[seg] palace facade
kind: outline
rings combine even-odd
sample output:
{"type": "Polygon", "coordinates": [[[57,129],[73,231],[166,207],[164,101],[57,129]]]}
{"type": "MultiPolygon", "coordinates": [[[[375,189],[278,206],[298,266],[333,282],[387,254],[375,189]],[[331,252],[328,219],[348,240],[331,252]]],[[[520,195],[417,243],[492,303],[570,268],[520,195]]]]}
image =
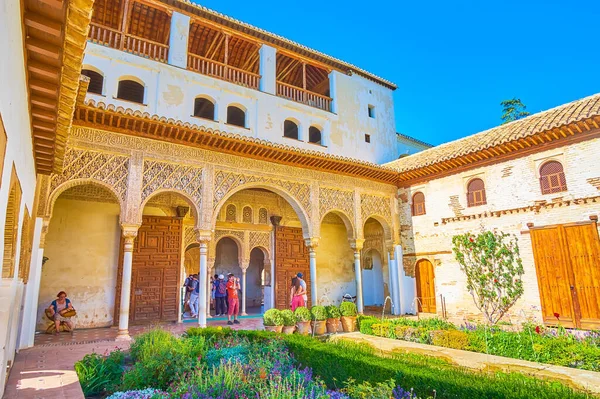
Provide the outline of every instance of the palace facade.
{"type": "Polygon", "coordinates": [[[584,328],[598,328],[600,317],[600,247],[597,220],[600,209],[600,170],[594,161],[600,151],[600,95],[596,95],[438,147],[395,132],[393,95],[396,85],[355,66],[198,5],[179,0],[12,0],[0,10],[2,53],[0,74],[7,83],[0,93],[0,167],[0,207],[4,228],[0,321],[0,380],[13,361],[15,350],[32,346],[35,332],[45,330],[44,308],[64,289],[77,308],[76,328],[117,327],[121,338],[127,339],[129,325],[182,321],[181,286],[187,273],[200,273],[200,327],[211,317],[208,301],[208,276],[232,272],[242,279],[242,313],[260,312],[271,307],[287,308],[290,278],[301,271],[308,283],[310,304],[339,303],[345,293],[356,297],[358,308],[385,306],[394,314],[436,313],[442,316],[479,317],[451,250],[451,236],[488,227],[517,235],[525,269],[525,293],[509,316],[516,321],[529,319],[584,328]]]}

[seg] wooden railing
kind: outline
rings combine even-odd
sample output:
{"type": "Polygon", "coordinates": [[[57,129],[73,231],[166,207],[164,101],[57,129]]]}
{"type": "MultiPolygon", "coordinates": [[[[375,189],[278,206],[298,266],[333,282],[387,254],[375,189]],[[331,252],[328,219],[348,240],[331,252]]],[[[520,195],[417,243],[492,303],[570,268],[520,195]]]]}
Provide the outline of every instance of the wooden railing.
{"type": "Polygon", "coordinates": [[[276,85],[277,87],[277,96],[318,108],[328,111],[331,111],[331,98],[291,85],[278,81],[276,85]]]}
{"type": "Polygon", "coordinates": [[[209,76],[224,80],[254,89],[258,89],[261,75],[250,72],[216,61],[208,59],[204,57],[189,53],[188,56],[188,69],[209,76]]]}
{"type": "Polygon", "coordinates": [[[132,35],[123,35],[123,32],[95,23],[90,23],[89,39],[95,43],[118,49],[166,63],[168,59],[169,46],[164,44],[152,41],[148,39],[142,38],[132,35]]]}

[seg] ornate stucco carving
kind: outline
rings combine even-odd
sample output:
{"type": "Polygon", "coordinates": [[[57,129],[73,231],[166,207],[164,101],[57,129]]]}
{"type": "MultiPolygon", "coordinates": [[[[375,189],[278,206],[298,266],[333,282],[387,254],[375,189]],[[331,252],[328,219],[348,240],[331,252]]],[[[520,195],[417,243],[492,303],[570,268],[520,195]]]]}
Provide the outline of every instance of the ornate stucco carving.
{"type": "Polygon", "coordinates": [[[390,198],[388,197],[370,194],[360,194],[361,205],[361,216],[363,223],[370,217],[376,215],[384,218],[388,223],[391,227],[392,222],[391,211],[390,198]]]}
{"type": "Polygon", "coordinates": [[[343,211],[352,223],[354,225],[354,195],[353,191],[343,190],[327,187],[320,187],[319,192],[319,220],[330,211],[336,209],[343,211]]]}
{"type": "Polygon", "coordinates": [[[250,231],[249,240],[249,248],[250,250],[256,247],[262,247],[270,251],[270,233],[268,232],[250,231]]]}
{"type": "Polygon", "coordinates": [[[203,181],[202,168],[187,165],[175,164],[150,160],[144,160],[144,167],[141,199],[143,201],[157,191],[164,189],[172,189],[187,193],[195,204],[200,204],[202,196],[202,187],[203,181]]]}
{"type": "Polygon", "coordinates": [[[184,248],[187,248],[188,246],[197,242],[196,232],[195,231],[195,227],[193,226],[185,226],[184,235],[184,248]]]}
{"type": "Polygon", "coordinates": [[[216,229],[214,235],[214,240],[215,244],[221,238],[226,236],[230,236],[238,238],[241,243],[244,243],[244,231],[237,230],[221,229],[216,229]]]}

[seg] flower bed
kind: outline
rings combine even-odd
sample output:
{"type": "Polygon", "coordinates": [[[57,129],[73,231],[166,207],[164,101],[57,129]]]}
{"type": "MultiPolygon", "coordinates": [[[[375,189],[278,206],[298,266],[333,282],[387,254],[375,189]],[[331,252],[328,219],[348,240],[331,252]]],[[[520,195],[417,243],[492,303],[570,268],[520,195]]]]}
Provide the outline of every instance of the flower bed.
{"type": "Polygon", "coordinates": [[[116,351],[106,356],[88,355],[75,365],[85,394],[105,396],[111,394],[110,399],[191,398],[371,398],[473,398],[531,398],[534,391],[536,398],[583,398],[587,397],[560,384],[539,381],[514,374],[479,374],[468,372],[441,361],[412,355],[399,355],[392,358],[379,358],[368,346],[345,343],[330,343],[299,335],[282,335],[258,331],[235,331],[219,328],[192,328],[180,339],[160,329],[135,338],[128,353],[116,351]]]}
{"type": "Polygon", "coordinates": [[[360,331],[366,334],[446,347],[556,365],[595,371],[600,371],[600,332],[581,332],[577,334],[572,334],[561,328],[546,328],[529,324],[524,325],[522,331],[516,332],[503,330],[498,327],[491,327],[480,325],[468,324],[459,328],[453,324],[436,318],[416,321],[404,318],[387,320],[383,320],[373,317],[360,317],[360,331]]]}

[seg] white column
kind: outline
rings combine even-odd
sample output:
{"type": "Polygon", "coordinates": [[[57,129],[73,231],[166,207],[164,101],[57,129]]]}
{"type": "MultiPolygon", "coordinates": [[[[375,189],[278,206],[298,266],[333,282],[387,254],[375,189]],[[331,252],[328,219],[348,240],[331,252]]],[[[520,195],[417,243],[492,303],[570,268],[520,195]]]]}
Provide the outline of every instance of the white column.
{"type": "Polygon", "coordinates": [[[208,270],[207,266],[208,248],[208,243],[211,237],[211,231],[197,230],[196,232],[199,245],[200,258],[199,261],[199,281],[200,289],[198,301],[199,302],[198,317],[198,321],[199,327],[206,327],[207,323],[207,284],[208,270]]]}
{"type": "Polygon", "coordinates": [[[121,292],[119,318],[119,327],[117,336],[117,340],[130,340],[128,329],[130,303],[132,272],[132,255],[134,247],[134,243],[139,227],[138,225],[122,225],[122,232],[124,240],[124,248],[121,292]]]}
{"type": "Polygon", "coordinates": [[[360,261],[361,254],[361,250],[364,243],[364,239],[360,239],[356,240],[351,240],[350,245],[354,252],[355,282],[356,280],[356,293],[357,301],[356,301],[358,313],[362,314],[364,313],[362,281],[362,276],[361,259],[360,261]]]}
{"type": "Polygon", "coordinates": [[[186,69],[187,66],[188,50],[188,43],[190,27],[190,17],[177,12],[173,12],[171,18],[171,23],[169,41],[168,63],[175,66],[186,69]]]}
{"type": "Polygon", "coordinates": [[[305,240],[305,243],[308,249],[309,253],[309,260],[311,283],[311,297],[312,307],[318,304],[317,274],[316,249],[318,245],[318,238],[310,238],[305,240]]]}
{"type": "Polygon", "coordinates": [[[212,294],[211,287],[210,277],[213,273],[214,269],[214,259],[208,259],[208,263],[207,282],[207,286],[206,305],[207,303],[206,315],[207,319],[212,318],[211,314],[210,313],[210,308],[211,292],[212,294]]]}
{"type": "Polygon", "coordinates": [[[259,72],[261,76],[259,84],[260,91],[276,95],[276,49],[272,47],[263,44],[259,50],[259,72]]]}
{"type": "Polygon", "coordinates": [[[394,305],[393,314],[397,315],[401,314],[401,306],[400,287],[398,261],[396,254],[395,247],[393,247],[390,252],[390,265],[393,275],[391,280],[393,285],[394,290],[394,294],[392,298],[394,305]]]}
{"type": "Polygon", "coordinates": [[[332,98],[331,105],[331,109],[330,111],[335,114],[337,114],[338,110],[337,91],[337,81],[339,72],[335,71],[332,71],[329,75],[330,97],[332,98]]]}
{"type": "Polygon", "coordinates": [[[242,300],[241,313],[242,317],[247,315],[246,308],[246,292],[247,294],[246,283],[247,279],[246,278],[247,274],[247,270],[249,266],[249,262],[245,261],[242,264],[242,287],[241,285],[242,293],[242,300]]]}

